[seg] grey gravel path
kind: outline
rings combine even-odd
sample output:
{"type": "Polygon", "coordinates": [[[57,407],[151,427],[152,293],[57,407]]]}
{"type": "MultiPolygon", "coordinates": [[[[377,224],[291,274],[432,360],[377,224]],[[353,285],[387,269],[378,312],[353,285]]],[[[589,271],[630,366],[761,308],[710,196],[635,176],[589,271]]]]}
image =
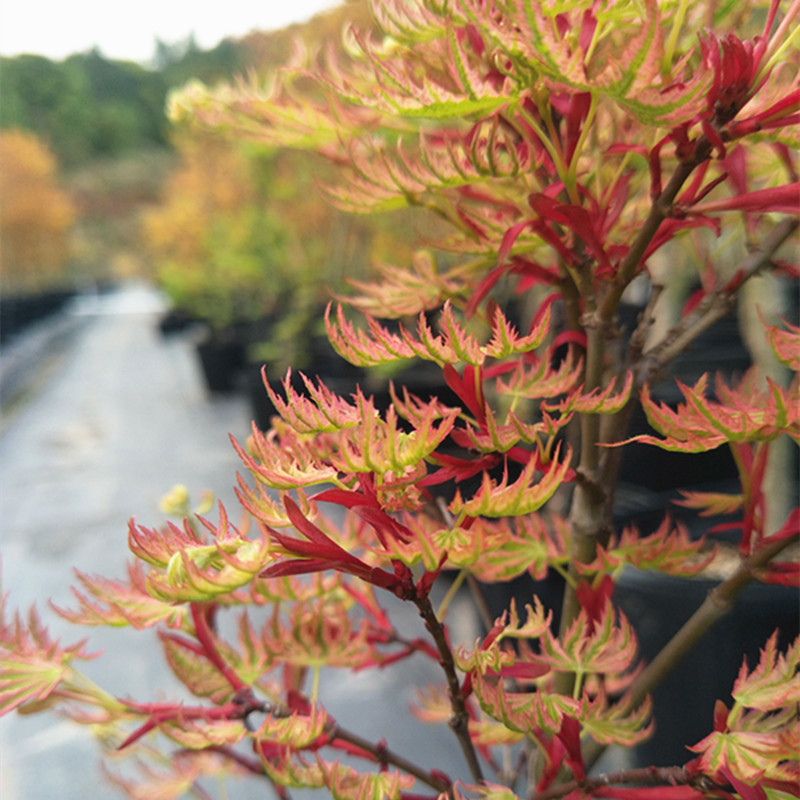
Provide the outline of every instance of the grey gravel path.
{"type": "MultiPolygon", "coordinates": [[[[160,338],[155,326],[162,305],[159,297],[147,287],[132,287],[87,302],[79,311],[85,318],[37,390],[0,428],[0,553],[2,557],[2,591],[9,594],[10,607],[25,609],[35,600],[52,632],[69,642],[85,637],[87,630],[73,628],[54,615],[45,605],[46,598],[70,606],[71,567],[121,578],[127,558],[127,521],[133,515],[149,526],[163,521],[157,502],[174,483],[185,483],[195,495],[209,488],[233,509],[233,487],[239,462],[228,440],[228,432],[243,438],[249,429],[249,412],[242,398],[210,399],[202,387],[189,340],[160,338]]],[[[97,752],[88,732],[52,715],[22,718],[14,714],[0,720],[0,799],[5,800],[86,800],[121,796],[102,781],[97,752]]],[[[322,680],[330,708],[342,724],[363,730],[376,740],[385,737],[392,749],[464,778],[458,748],[449,733],[398,720],[411,695],[411,683],[437,680],[427,664],[413,660],[401,668],[401,683],[390,673],[343,675],[322,680]]],[[[106,656],[88,664],[85,671],[111,691],[143,700],[167,696],[175,685],[155,650],[152,632],[96,629],[89,631],[90,649],[106,649],[106,656]]],[[[247,787],[238,782],[229,789],[230,800],[271,796],[267,786],[247,787]]]]}

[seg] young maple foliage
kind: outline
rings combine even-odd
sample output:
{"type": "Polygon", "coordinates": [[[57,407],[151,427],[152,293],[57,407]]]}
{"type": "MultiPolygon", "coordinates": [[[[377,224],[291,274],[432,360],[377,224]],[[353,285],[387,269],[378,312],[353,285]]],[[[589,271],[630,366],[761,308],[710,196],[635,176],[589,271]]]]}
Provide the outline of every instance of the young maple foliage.
{"type": "Polygon", "coordinates": [[[713,376],[714,359],[676,407],[657,400],[654,389],[674,360],[765,274],[789,283],[800,276],[784,246],[798,228],[798,181],[790,149],[800,144],[799,0],[743,0],[739,3],[569,0],[370,0],[375,29],[345,31],[347,57],[299,52],[293,64],[263,83],[255,77],[212,90],[194,82],[170,100],[174,120],[266,146],[313,151],[337,166],[341,182],[321,189],[336,205],[357,214],[414,206],[448,226],[407,264],[380,265],[375,281],[353,282],[353,297],[335,299],[324,316],[330,341],[344,359],[363,367],[429,362],[442,372],[438,392],[422,397],[406,386],[392,386],[388,405],[363,386],[344,396],[318,379],[263,381],[277,413],[270,428],[233,445],[250,477],[239,476],[238,499],[247,517],[238,529],[221,506],[218,523],[193,515],[155,530],[130,522],[129,543],[136,560],[125,581],[78,573],[77,608],[55,610],[75,624],[157,628],[168,665],[194,698],[193,704],[113,698],[79,677],[73,665],[86,651],[53,643],[34,614],[1,627],[0,710],[61,707],[78,722],[102,725],[111,746],[137,751],[144,766],[141,785],[114,778],[131,796],[177,796],[211,775],[247,774],[270,781],[282,799],[291,787],[321,788],[338,799],[431,797],[687,799],[717,797],[762,800],[798,796],[798,640],[782,655],[770,630],[756,670],[743,666],[733,689],[733,708],[706,709],[713,728],[681,765],[595,776],[589,771],[604,746],[636,746],[654,730],[650,694],[672,653],[692,645],[750,579],[800,587],[800,568],[787,554],[800,537],[800,508],[780,509],[786,521],[769,527],[767,467],[775,441],[800,442],[800,329],[789,321],[764,318],[764,338],[792,379],[762,378],[756,368],[732,381],[713,376]],[[641,663],[635,629],[615,602],[614,583],[627,567],[691,579],[715,561],[716,547],[668,517],[652,532],[613,525],[620,456],[633,441],[686,454],[730,446],[741,475],[739,494],[685,490],[680,504],[739,533],[738,566],[715,589],[716,604],[686,622],[653,671],[641,663]],[[326,710],[323,668],[388,669],[412,657],[427,658],[441,674],[441,685],[420,688],[413,712],[428,723],[449,725],[464,754],[463,773],[451,775],[346,729],[326,710]],[[466,582],[481,605],[481,585],[556,573],[565,581],[563,601],[554,609],[534,595],[521,613],[513,601],[472,644],[453,642],[448,614],[452,594],[466,582]],[[409,638],[393,622],[383,593],[417,607],[425,634],[409,638]],[[693,272],[700,287],[671,324],[661,299],[693,272]],[[619,320],[621,305],[642,284],[649,297],[630,331],[619,320]],[[642,407],[655,433],[630,436],[629,426],[635,408],[642,407]],[[445,571],[457,577],[437,611],[431,601],[445,571]],[[234,633],[222,634],[216,619],[239,613],[234,633]]]}

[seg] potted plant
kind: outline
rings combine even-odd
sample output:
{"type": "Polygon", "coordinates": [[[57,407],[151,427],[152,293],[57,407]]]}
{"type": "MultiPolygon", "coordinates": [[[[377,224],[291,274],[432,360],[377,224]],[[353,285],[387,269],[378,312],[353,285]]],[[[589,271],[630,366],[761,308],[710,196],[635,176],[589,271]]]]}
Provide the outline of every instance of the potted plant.
{"type": "Polygon", "coordinates": [[[434,244],[454,258],[418,258],[360,286],[352,305],[375,313],[357,318],[336,301],[325,312],[328,335],[336,351],[358,367],[421,361],[436,365],[455,400],[423,399],[398,389],[384,412],[365,391],[342,395],[309,378],[301,394],[286,377],[283,396],[269,389],[279,417],[273,428],[234,445],[255,483],[241,480],[239,498],[251,521],[237,528],[222,507],[218,523],[195,517],[154,530],[131,522],[129,544],[136,561],[126,581],[82,576],[76,608],[58,611],[77,623],[158,628],[168,661],[193,701],[112,697],[79,677],[83,648],[52,643],[36,615],[5,622],[0,687],[1,710],[61,708],[80,722],[102,723],[106,745],[158,760],[136,791],[173,797],[207,777],[235,770],[272,783],[281,798],[297,787],[319,788],[336,798],[475,797],[782,800],[797,796],[800,639],[779,646],[779,631],[766,622],[758,661],[737,661],[731,696],[699,709],[684,696],[682,713],[706,719],[705,732],[677,763],[596,774],[591,769],[606,746],[634,747],[653,732],[650,693],[754,582],[797,587],[800,507],[774,503],[775,448],[800,438],[799,327],[759,309],[766,348],[789,374],[762,380],[756,370],[715,380],[713,356],[693,385],[680,384],[677,405],[654,394],[675,360],[765,277],[796,288],[789,241],[798,228],[798,182],[788,147],[798,139],[797,25],[800,3],[519,2],[374,0],[371,7],[384,37],[348,36],[354,62],[329,61],[313,71],[328,93],[303,95],[308,73],[285,73],[267,88],[245,82],[211,92],[195,85],[171,101],[174,118],[275,146],[315,150],[338,165],[342,182],[330,189],[338,203],[362,212],[412,204],[449,222],[453,233],[434,244]],[[623,454],[643,445],[686,455],[730,447],[740,481],[734,491],[684,490],[681,506],[719,520],[735,540],[729,568],[661,650],[642,664],[635,630],[617,603],[620,582],[631,568],[688,580],[718,564],[717,546],[667,517],[652,531],[615,523],[623,454]],[[368,720],[386,726],[386,738],[362,736],[331,714],[324,667],[364,671],[410,669],[414,659],[432,661],[441,683],[419,688],[415,713],[458,741],[461,771],[443,771],[438,749],[413,762],[391,744],[397,719],[368,720]],[[464,585],[484,610],[481,586],[556,573],[564,580],[563,597],[531,597],[487,618],[477,641],[454,641],[453,597],[464,585]],[[667,302],[689,267],[700,283],[674,317],[667,302]],[[410,637],[394,620],[398,607],[414,609],[425,629],[410,637]],[[631,430],[631,420],[641,407],[652,431],[631,430]],[[622,302],[643,307],[626,326],[622,302]],[[452,580],[444,597],[436,594],[446,571],[452,580]],[[457,485],[450,499],[439,492],[447,482],[457,485]]]}
{"type": "Polygon", "coordinates": [[[271,167],[268,157],[203,136],[179,139],[181,163],[166,183],[162,203],[147,214],[144,224],[145,239],[157,264],[156,278],[175,308],[201,328],[197,349],[207,388],[214,393],[236,390],[252,339],[251,326],[273,312],[285,293],[288,244],[284,222],[269,203],[268,178],[271,167]]]}

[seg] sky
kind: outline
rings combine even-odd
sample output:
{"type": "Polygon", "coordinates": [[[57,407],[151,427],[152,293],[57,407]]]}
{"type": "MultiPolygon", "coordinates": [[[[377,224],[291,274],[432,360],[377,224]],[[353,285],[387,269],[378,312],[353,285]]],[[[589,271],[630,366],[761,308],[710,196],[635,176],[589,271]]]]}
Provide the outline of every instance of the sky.
{"type": "Polygon", "coordinates": [[[212,49],[222,38],[243,36],[253,30],[272,30],[282,28],[294,22],[304,22],[318,12],[338,5],[341,0],[213,0],[136,0],[125,3],[114,3],[107,0],[16,0],[0,0],[0,55],[11,56],[23,53],[34,53],[55,60],[61,60],[71,54],[85,52],[97,46],[106,58],[146,62],[152,59],[156,38],[169,44],[184,40],[193,33],[200,49],[212,49]]]}

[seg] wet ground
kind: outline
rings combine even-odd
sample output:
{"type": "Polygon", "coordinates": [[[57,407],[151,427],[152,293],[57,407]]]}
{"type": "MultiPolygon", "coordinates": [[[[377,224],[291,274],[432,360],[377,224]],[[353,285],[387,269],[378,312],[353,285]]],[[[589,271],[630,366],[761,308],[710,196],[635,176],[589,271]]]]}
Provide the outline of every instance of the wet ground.
{"type": "MultiPolygon", "coordinates": [[[[0,429],[0,552],[2,556],[2,591],[8,594],[11,608],[25,609],[35,601],[52,633],[71,643],[89,634],[89,650],[105,649],[105,656],[86,665],[86,672],[110,691],[147,701],[169,696],[176,687],[157,650],[152,632],[73,628],[45,606],[48,598],[63,606],[71,605],[72,568],[122,578],[128,557],[126,542],[128,519],[134,515],[146,525],[159,525],[165,517],[158,509],[159,500],[176,482],[186,484],[195,496],[209,488],[231,508],[238,461],[227,436],[245,437],[249,428],[249,410],[241,397],[210,398],[203,389],[189,337],[162,338],[155,327],[163,304],[151,289],[135,286],[96,298],[87,298],[56,324],[61,326],[37,360],[15,403],[5,412],[0,429]]],[[[5,800],[82,800],[122,796],[103,781],[98,753],[89,731],[50,714],[23,718],[14,714],[0,720],[0,799],[5,800]]],[[[425,766],[465,777],[458,747],[448,731],[439,731],[411,722],[403,709],[411,698],[412,685],[438,680],[427,664],[412,660],[395,672],[342,675],[327,680],[328,706],[341,723],[377,740],[385,737],[390,747],[425,766]]],[[[239,800],[271,796],[267,786],[232,784],[226,797],[239,800]]]]}

